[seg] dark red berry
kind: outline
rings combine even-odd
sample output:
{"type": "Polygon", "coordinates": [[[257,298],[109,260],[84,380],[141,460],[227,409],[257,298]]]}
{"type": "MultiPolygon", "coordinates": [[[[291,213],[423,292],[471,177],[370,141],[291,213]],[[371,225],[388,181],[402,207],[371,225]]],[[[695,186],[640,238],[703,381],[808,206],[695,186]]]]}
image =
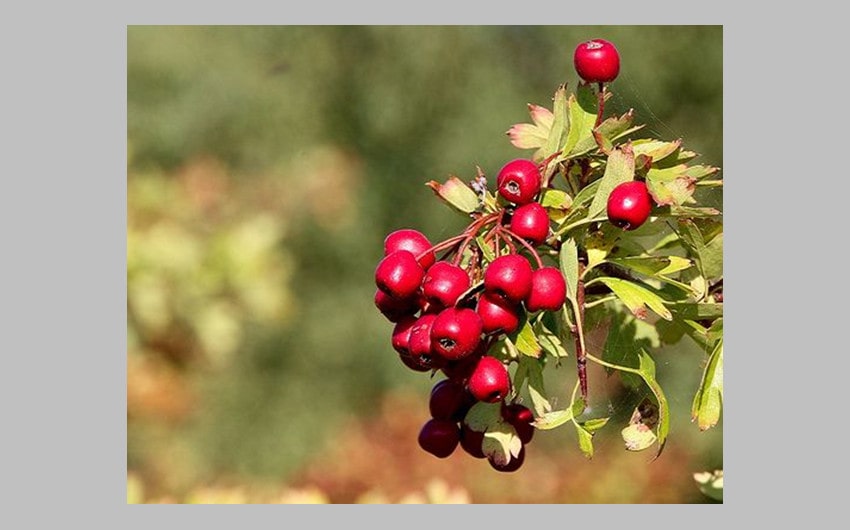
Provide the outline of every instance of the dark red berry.
{"type": "Polygon", "coordinates": [[[487,458],[483,451],[482,446],[485,432],[474,431],[464,424],[461,424],[460,431],[460,444],[463,450],[472,456],[480,459],[487,458]]]}
{"type": "Polygon", "coordinates": [[[412,370],[418,372],[427,372],[433,369],[430,363],[423,362],[422,358],[416,358],[408,354],[399,354],[399,357],[403,364],[412,370]]]}
{"type": "Polygon", "coordinates": [[[392,297],[381,290],[377,289],[374,297],[375,305],[384,316],[391,322],[397,322],[404,317],[412,315],[420,309],[420,304],[417,296],[401,299],[397,299],[392,297]]]}
{"type": "Polygon", "coordinates": [[[652,201],[644,181],[629,181],[617,185],[610,193],[607,203],[607,215],[610,222],[616,226],[628,230],[633,230],[639,227],[649,218],[652,207],[652,201]]]}
{"type": "Polygon", "coordinates": [[[497,178],[498,193],[505,199],[519,205],[531,202],[540,191],[541,183],[541,176],[537,165],[529,159],[515,159],[504,165],[499,172],[497,178]]]}
{"type": "Polygon", "coordinates": [[[436,256],[434,252],[430,250],[432,245],[426,236],[417,230],[411,229],[399,229],[389,234],[384,241],[384,257],[398,250],[407,250],[419,257],[419,262],[423,269],[427,270],[436,260],[436,256]]]}
{"type": "Polygon", "coordinates": [[[433,323],[430,334],[433,352],[447,360],[457,360],[468,356],[473,353],[480,342],[482,331],[481,317],[473,310],[468,308],[459,308],[449,307],[440,312],[433,323]]]}
{"type": "Polygon", "coordinates": [[[435,314],[426,313],[418,318],[416,322],[411,326],[408,342],[408,349],[409,355],[421,365],[427,366],[430,368],[439,368],[444,362],[440,357],[434,354],[430,335],[433,324],[437,317],[435,314]]]}
{"type": "Polygon", "coordinates": [[[399,320],[395,325],[392,332],[391,344],[396,351],[400,354],[409,355],[409,342],[412,328],[418,320],[417,316],[407,315],[399,320]]]}
{"type": "Polygon", "coordinates": [[[487,456],[489,464],[496,470],[502,472],[513,472],[519,469],[523,465],[525,456],[525,446],[523,446],[516,457],[512,456],[510,460],[506,463],[502,464],[497,464],[492,456],[487,456]]]}
{"type": "Polygon", "coordinates": [[[533,272],[530,264],[526,258],[517,254],[508,254],[497,258],[490,263],[484,274],[484,285],[485,291],[513,303],[518,303],[526,299],[531,290],[533,272]]]}
{"type": "Polygon", "coordinates": [[[515,234],[527,240],[534,246],[538,246],[544,243],[549,234],[549,217],[545,208],[539,202],[531,202],[516,208],[511,218],[510,225],[510,230],[515,234]]]}
{"type": "Polygon", "coordinates": [[[550,311],[556,311],[560,309],[566,300],[566,285],[564,277],[559,269],[554,267],[543,267],[533,272],[532,281],[532,288],[526,301],[526,309],[530,312],[536,312],[541,310],[550,311]]]}
{"type": "Polygon", "coordinates": [[[446,307],[453,306],[458,299],[470,286],[469,274],[460,267],[448,262],[440,261],[431,266],[425,274],[422,285],[423,295],[429,303],[446,307]]]}
{"type": "Polygon", "coordinates": [[[388,255],[379,262],[375,272],[375,278],[377,287],[390,296],[399,300],[412,298],[416,296],[423,280],[425,272],[411,252],[404,250],[399,250],[388,255]]]}
{"type": "Polygon", "coordinates": [[[534,434],[535,428],[532,424],[535,418],[531,410],[523,405],[517,403],[513,403],[506,406],[503,412],[504,419],[513,426],[516,431],[519,438],[524,445],[529,443],[532,439],[534,434]]]}
{"type": "Polygon", "coordinates": [[[521,307],[519,304],[508,302],[503,299],[485,292],[479,298],[476,310],[481,318],[482,322],[482,328],[484,333],[502,333],[509,334],[514,332],[519,327],[521,307]]]}
{"type": "Polygon", "coordinates": [[[420,431],[418,438],[418,442],[421,448],[439,458],[445,458],[451,455],[459,444],[460,436],[460,431],[456,422],[450,420],[436,419],[431,419],[424,424],[420,431]]]}
{"type": "Polygon", "coordinates": [[[588,83],[603,83],[612,81],[618,76],[620,65],[620,58],[617,49],[611,42],[601,39],[593,39],[577,45],[574,55],[574,66],[579,76],[588,83]]]}
{"type": "Polygon", "coordinates": [[[472,373],[481,355],[479,352],[482,342],[473,354],[455,361],[447,361],[441,368],[442,371],[448,378],[458,382],[464,383],[472,373]]]}
{"type": "Polygon", "coordinates": [[[506,368],[500,360],[490,356],[483,356],[478,362],[467,383],[467,388],[474,398],[481,402],[495,403],[505,398],[510,390],[511,386],[510,376],[506,368]]]}
{"type": "Polygon", "coordinates": [[[444,419],[456,421],[460,421],[468,410],[467,404],[469,395],[463,385],[450,379],[445,379],[438,382],[431,390],[429,401],[429,408],[432,418],[437,419],[444,419]]]}

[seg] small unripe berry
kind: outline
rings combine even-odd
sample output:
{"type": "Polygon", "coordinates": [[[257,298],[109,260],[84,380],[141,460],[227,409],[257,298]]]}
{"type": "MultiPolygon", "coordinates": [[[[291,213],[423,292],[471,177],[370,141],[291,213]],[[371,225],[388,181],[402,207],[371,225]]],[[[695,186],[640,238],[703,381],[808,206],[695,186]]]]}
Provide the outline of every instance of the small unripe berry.
{"type": "Polygon", "coordinates": [[[484,284],[485,292],[491,293],[513,303],[518,303],[526,299],[531,290],[532,284],[532,275],[533,271],[530,264],[526,258],[517,254],[508,254],[497,258],[490,263],[484,274],[484,284]]]}
{"type": "Polygon", "coordinates": [[[479,401],[491,403],[495,403],[503,399],[508,393],[511,387],[511,383],[509,374],[505,366],[496,358],[489,356],[483,356],[478,362],[467,383],[467,387],[472,396],[479,401]]]}
{"type": "Polygon", "coordinates": [[[527,240],[534,246],[538,246],[544,243],[549,234],[549,217],[545,208],[539,202],[531,202],[516,208],[511,218],[510,225],[510,229],[514,234],[527,240]]]}
{"type": "Polygon", "coordinates": [[[440,261],[431,266],[425,274],[422,285],[423,295],[429,303],[446,307],[453,306],[458,299],[470,286],[470,277],[461,267],[445,261],[440,261]]]}
{"type": "Polygon", "coordinates": [[[389,234],[384,241],[384,255],[386,256],[398,250],[406,250],[417,256],[423,255],[418,260],[423,269],[427,270],[436,261],[436,254],[432,251],[428,252],[432,245],[426,236],[417,230],[411,229],[399,229],[389,234]]]}
{"type": "Polygon", "coordinates": [[[532,281],[532,288],[526,301],[526,309],[530,312],[536,312],[541,310],[550,311],[556,311],[560,309],[566,300],[566,285],[564,277],[560,270],[554,267],[543,267],[533,272],[532,281]]]}
{"type": "Polygon", "coordinates": [[[460,436],[459,428],[456,422],[449,420],[435,419],[431,419],[424,424],[420,431],[418,438],[418,442],[421,448],[439,458],[445,458],[451,455],[459,444],[460,436]]]}
{"type": "Polygon", "coordinates": [[[652,200],[645,183],[641,181],[627,181],[616,186],[609,195],[607,202],[607,215],[610,222],[616,226],[628,230],[633,230],[639,227],[649,218],[652,207],[652,200]]]}
{"type": "Polygon", "coordinates": [[[509,162],[502,167],[497,177],[497,186],[499,194],[505,199],[519,205],[525,204],[532,201],[540,191],[541,183],[541,176],[537,165],[529,159],[516,159],[509,162]]]}
{"type": "Polygon", "coordinates": [[[449,307],[440,312],[437,316],[432,326],[430,335],[433,352],[447,360],[457,360],[468,356],[473,353],[480,342],[482,331],[482,322],[480,317],[474,310],[467,308],[459,308],[449,307]]]}
{"type": "Polygon", "coordinates": [[[620,58],[617,49],[611,42],[601,39],[594,39],[581,43],[576,47],[574,55],[574,66],[579,76],[587,82],[594,83],[601,83],[613,81],[618,76],[620,65],[620,58]]]}
{"type": "Polygon", "coordinates": [[[382,259],[376,268],[375,277],[377,287],[390,296],[397,299],[407,299],[416,296],[420,288],[425,272],[410,251],[400,250],[392,253],[382,259]]]}

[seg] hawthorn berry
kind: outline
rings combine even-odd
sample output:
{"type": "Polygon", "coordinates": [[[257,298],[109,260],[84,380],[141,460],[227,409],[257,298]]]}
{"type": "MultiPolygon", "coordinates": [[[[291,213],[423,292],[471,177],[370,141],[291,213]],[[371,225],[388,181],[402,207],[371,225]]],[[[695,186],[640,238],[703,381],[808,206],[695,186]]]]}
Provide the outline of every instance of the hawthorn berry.
{"type": "Polygon", "coordinates": [[[481,459],[486,458],[486,456],[483,451],[482,446],[485,433],[473,430],[466,425],[462,423],[460,427],[460,445],[463,450],[473,457],[481,459]]]}
{"type": "Polygon", "coordinates": [[[427,270],[436,260],[436,256],[433,251],[427,252],[431,249],[432,245],[426,236],[420,232],[414,229],[400,229],[390,233],[384,240],[384,257],[398,250],[406,250],[417,256],[421,256],[418,260],[423,269],[427,270]]]}
{"type": "Polygon", "coordinates": [[[480,297],[478,301],[476,310],[482,321],[482,328],[484,333],[502,333],[509,334],[514,332],[519,327],[521,307],[519,304],[514,304],[496,296],[493,296],[485,292],[480,297]]]}
{"type": "Polygon", "coordinates": [[[532,440],[535,429],[532,424],[534,420],[534,415],[530,409],[518,403],[513,403],[506,406],[503,411],[503,418],[514,427],[518,436],[523,444],[527,444],[532,440]]]}
{"type": "Polygon", "coordinates": [[[432,418],[437,419],[446,419],[456,421],[460,421],[467,410],[465,410],[468,403],[468,393],[462,384],[450,379],[443,379],[434,385],[431,391],[429,401],[429,408],[432,418]]]}
{"type": "Polygon", "coordinates": [[[549,234],[549,217],[545,208],[539,202],[533,201],[516,208],[511,218],[510,225],[510,229],[514,234],[527,240],[536,247],[544,243],[549,234]]]}
{"type": "Polygon", "coordinates": [[[495,403],[503,399],[508,393],[511,387],[511,383],[509,373],[503,363],[494,357],[486,355],[480,358],[467,383],[467,388],[474,398],[480,401],[491,403],[495,403]]]}
{"type": "Polygon", "coordinates": [[[543,267],[534,271],[532,275],[532,287],[528,297],[525,302],[526,308],[529,312],[536,312],[541,310],[550,311],[556,311],[560,309],[566,300],[566,285],[564,277],[560,270],[554,267],[543,267]]]}
{"type": "Polygon", "coordinates": [[[444,419],[430,419],[421,428],[418,438],[418,442],[421,448],[439,458],[446,458],[452,454],[458,445],[460,440],[460,431],[456,422],[444,419]]]}
{"type": "Polygon", "coordinates": [[[435,314],[426,313],[420,316],[410,329],[410,335],[408,341],[408,355],[421,364],[430,368],[437,368],[442,365],[442,361],[438,356],[434,354],[430,335],[433,324],[437,317],[435,314]]]}
{"type": "Polygon", "coordinates": [[[400,354],[409,355],[409,345],[411,330],[418,320],[417,316],[411,315],[406,315],[397,322],[394,327],[392,332],[391,343],[394,349],[400,354]]]}
{"type": "Polygon", "coordinates": [[[620,65],[620,58],[616,47],[609,41],[602,39],[593,39],[579,44],[576,48],[574,54],[574,66],[579,76],[588,83],[603,83],[612,81],[618,76],[620,65]]]}
{"type": "Polygon", "coordinates": [[[610,222],[620,228],[627,230],[634,230],[641,226],[650,216],[652,205],[652,201],[644,181],[628,181],[617,185],[611,192],[607,201],[607,215],[610,222]]]}
{"type": "Polygon", "coordinates": [[[445,307],[453,306],[461,295],[470,287],[470,277],[461,267],[445,261],[439,261],[431,266],[424,275],[422,286],[423,295],[428,303],[445,307]]]}
{"type": "Polygon", "coordinates": [[[502,167],[497,176],[497,183],[498,193],[505,199],[518,205],[522,205],[531,202],[539,192],[541,187],[541,175],[537,165],[529,159],[516,159],[507,163],[502,167]]]}
{"type": "Polygon", "coordinates": [[[375,277],[377,287],[390,296],[400,300],[414,297],[419,291],[425,272],[412,253],[406,250],[399,250],[391,253],[382,259],[376,268],[375,277]]]}
{"type": "Polygon", "coordinates": [[[533,271],[530,264],[526,258],[517,254],[508,254],[497,258],[490,263],[484,274],[484,285],[485,293],[491,293],[513,303],[518,303],[526,299],[531,290],[533,271]]]}
{"type": "Polygon", "coordinates": [[[407,298],[397,299],[392,297],[380,289],[377,288],[374,299],[375,305],[379,310],[390,322],[397,323],[403,318],[415,314],[420,308],[419,298],[415,296],[407,298]]]}
{"type": "Polygon", "coordinates": [[[523,465],[525,457],[525,447],[523,444],[517,456],[512,456],[508,462],[503,464],[496,463],[492,456],[487,456],[488,461],[493,469],[502,472],[513,472],[519,469],[523,465]]]}
{"type": "Polygon", "coordinates": [[[457,360],[468,356],[473,353],[480,342],[482,331],[482,322],[480,317],[473,309],[449,307],[441,311],[436,317],[431,328],[430,334],[432,349],[434,353],[447,360],[457,360]]]}

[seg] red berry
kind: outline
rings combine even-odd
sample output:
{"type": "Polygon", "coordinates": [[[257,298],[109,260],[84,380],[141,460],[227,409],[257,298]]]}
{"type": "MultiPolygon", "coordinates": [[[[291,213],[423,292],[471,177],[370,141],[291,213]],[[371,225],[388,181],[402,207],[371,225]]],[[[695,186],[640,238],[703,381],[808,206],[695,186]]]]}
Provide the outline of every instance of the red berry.
{"type": "Polygon", "coordinates": [[[497,185],[499,194],[505,199],[519,205],[525,204],[532,201],[541,189],[541,176],[537,165],[529,159],[516,159],[509,162],[502,167],[497,177],[497,185]]]}
{"type": "Polygon", "coordinates": [[[423,256],[418,260],[422,268],[426,270],[435,262],[436,258],[434,251],[428,252],[432,245],[426,236],[417,230],[411,229],[399,229],[389,234],[384,241],[384,257],[398,250],[406,250],[414,254],[414,256],[423,256]]]}
{"type": "Polygon", "coordinates": [[[393,328],[391,343],[394,349],[400,354],[409,355],[409,342],[412,328],[419,319],[413,315],[407,315],[399,320],[393,328]]]}
{"type": "Polygon", "coordinates": [[[617,49],[611,42],[601,39],[594,39],[581,43],[576,47],[574,55],[574,65],[579,76],[587,82],[594,83],[601,83],[613,81],[618,76],[620,65],[620,58],[617,49]]]}
{"type": "Polygon", "coordinates": [[[417,312],[420,308],[418,297],[413,297],[401,299],[396,299],[377,288],[374,299],[375,305],[384,316],[391,322],[395,323],[399,321],[404,317],[412,315],[417,312]]]}
{"type": "Polygon", "coordinates": [[[422,358],[416,358],[408,354],[399,354],[399,357],[403,364],[412,370],[418,372],[426,372],[432,370],[432,368],[430,364],[423,362],[422,358]]]}
{"type": "Polygon", "coordinates": [[[432,418],[437,419],[444,419],[456,421],[460,421],[468,410],[469,395],[463,385],[450,379],[445,379],[438,382],[431,390],[429,401],[429,408],[432,418]]]}
{"type": "Polygon", "coordinates": [[[533,271],[527,259],[517,254],[508,254],[497,258],[490,263],[484,274],[484,285],[485,291],[513,303],[518,303],[526,299],[531,290],[533,271]]]}
{"type": "Polygon", "coordinates": [[[410,356],[420,364],[432,368],[439,368],[444,362],[440,357],[434,354],[432,343],[430,336],[433,324],[437,317],[435,314],[424,314],[418,318],[416,322],[411,326],[408,342],[408,351],[410,356]]]}
{"type": "Polygon", "coordinates": [[[431,266],[425,274],[422,285],[423,295],[429,303],[446,307],[453,306],[461,295],[470,287],[470,277],[461,267],[444,261],[440,261],[431,266]]]}
{"type": "Polygon", "coordinates": [[[479,401],[494,403],[504,399],[510,390],[511,384],[509,373],[500,360],[490,356],[483,356],[478,362],[467,383],[467,387],[470,393],[479,401]]]}
{"type": "Polygon", "coordinates": [[[476,310],[481,318],[482,322],[482,328],[484,333],[502,333],[509,334],[515,332],[519,325],[521,306],[517,304],[510,303],[501,298],[489,294],[485,292],[479,298],[476,310]]]}
{"type": "Polygon", "coordinates": [[[607,203],[607,215],[610,222],[616,226],[628,230],[634,230],[643,224],[651,214],[652,202],[645,183],[641,181],[629,181],[617,185],[610,193],[607,203]]]}
{"type": "Polygon", "coordinates": [[[467,453],[476,458],[482,459],[487,457],[482,450],[482,446],[485,432],[474,431],[464,424],[461,424],[460,431],[460,445],[467,453]]]}
{"type": "Polygon", "coordinates": [[[441,368],[442,372],[450,379],[459,382],[465,382],[469,377],[473,371],[481,355],[478,351],[484,342],[482,342],[477,350],[471,355],[455,361],[447,361],[441,368]]]}
{"type": "Polygon", "coordinates": [[[526,309],[530,312],[536,312],[541,310],[550,311],[556,311],[560,309],[566,300],[566,285],[564,277],[560,270],[554,267],[543,267],[533,272],[532,281],[532,289],[526,301],[526,309]]]}
{"type": "Polygon", "coordinates": [[[460,434],[459,428],[456,422],[449,420],[435,419],[431,419],[424,424],[420,431],[418,438],[418,442],[421,448],[439,458],[445,458],[452,454],[459,444],[460,434]]]}
{"type": "Polygon", "coordinates": [[[523,405],[517,403],[513,403],[506,406],[503,412],[504,419],[514,427],[518,436],[523,444],[528,444],[532,439],[534,434],[535,428],[532,424],[534,420],[534,416],[531,410],[523,405]]]}
{"type": "Polygon", "coordinates": [[[468,356],[473,353],[480,342],[482,331],[482,320],[474,310],[467,308],[459,308],[449,307],[440,312],[433,323],[430,334],[433,352],[447,360],[457,360],[468,356]]]}
{"type": "Polygon", "coordinates": [[[488,456],[488,461],[493,468],[501,472],[513,472],[519,469],[524,462],[525,454],[525,446],[522,447],[516,457],[511,456],[511,458],[506,464],[497,464],[494,460],[492,456],[488,456]]]}
{"type": "Polygon", "coordinates": [[[516,208],[511,218],[510,225],[510,230],[515,234],[527,240],[534,246],[538,246],[544,243],[549,234],[549,217],[547,212],[543,206],[537,202],[531,202],[516,208]]]}
{"type": "Polygon", "coordinates": [[[399,300],[412,298],[418,294],[425,272],[411,252],[404,250],[399,250],[388,255],[379,262],[375,272],[375,278],[377,287],[390,296],[399,300]]]}

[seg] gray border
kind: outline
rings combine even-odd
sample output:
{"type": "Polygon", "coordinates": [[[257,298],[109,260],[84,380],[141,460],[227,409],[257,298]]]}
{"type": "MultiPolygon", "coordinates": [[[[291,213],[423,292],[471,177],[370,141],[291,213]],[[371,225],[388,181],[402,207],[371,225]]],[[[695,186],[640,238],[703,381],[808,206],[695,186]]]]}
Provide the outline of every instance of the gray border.
{"type": "MultiPolygon", "coordinates": [[[[53,522],[105,520],[118,526],[184,526],[186,522],[231,526],[255,521],[285,525],[291,515],[306,515],[311,523],[331,522],[337,516],[360,516],[371,525],[387,520],[408,527],[435,523],[407,510],[443,510],[448,507],[287,507],[284,513],[273,507],[195,508],[185,517],[181,508],[125,506],[126,439],[125,410],[126,181],[117,175],[126,175],[126,23],[258,23],[281,24],[322,23],[448,23],[463,24],[580,22],[721,24],[730,17],[705,2],[692,12],[682,3],[605,3],[599,14],[577,14],[578,6],[555,2],[505,14],[473,7],[460,14],[458,3],[438,2],[406,6],[397,14],[342,2],[331,11],[314,2],[299,7],[297,18],[282,3],[273,17],[245,2],[226,7],[202,2],[196,8],[164,2],[145,2],[122,14],[75,4],[49,9],[39,6],[7,23],[3,36],[5,138],[17,138],[5,154],[8,174],[4,215],[7,316],[32,315],[22,326],[9,318],[4,340],[6,355],[16,361],[5,373],[4,404],[8,413],[3,442],[9,460],[5,483],[28,496],[20,514],[32,522],[47,517],[53,522]],[[32,196],[33,202],[11,199],[32,196]]],[[[790,438],[768,439],[756,428],[785,425],[810,416],[810,409],[788,411],[794,400],[766,394],[764,380],[796,381],[792,373],[764,372],[757,365],[791,351],[779,325],[792,317],[777,310],[790,307],[783,295],[799,288],[771,270],[745,268],[747,253],[775,250],[777,258],[788,249],[785,227],[758,222],[751,206],[765,199],[760,183],[781,175],[782,149],[775,147],[792,121],[786,93],[802,80],[796,69],[815,62],[796,47],[818,36],[802,34],[802,21],[787,9],[769,16],[724,26],[724,134],[725,218],[733,224],[726,237],[727,304],[727,395],[734,404],[724,411],[724,430],[735,439],[725,444],[724,454],[730,479],[725,502],[763,508],[752,512],[760,521],[784,519],[783,511],[805,507],[805,498],[784,471],[794,461],[803,461],[793,469],[825,469],[811,459],[820,453],[792,443],[790,438]],[[758,316],[765,301],[775,302],[776,320],[758,316]],[[788,25],[766,27],[784,14],[788,25]],[[743,359],[755,359],[746,379],[743,359]]],[[[545,522],[574,526],[585,522],[662,524],[685,512],[663,507],[563,507],[552,520],[550,506],[472,507],[451,514],[473,515],[476,526],[497,519],[501,524],[545,522]]],[[[715,527],[727,506],[686,513],[682,524],[715,527]]],[[[11,496],[12,521],[21,505],[11,496]]]]}

